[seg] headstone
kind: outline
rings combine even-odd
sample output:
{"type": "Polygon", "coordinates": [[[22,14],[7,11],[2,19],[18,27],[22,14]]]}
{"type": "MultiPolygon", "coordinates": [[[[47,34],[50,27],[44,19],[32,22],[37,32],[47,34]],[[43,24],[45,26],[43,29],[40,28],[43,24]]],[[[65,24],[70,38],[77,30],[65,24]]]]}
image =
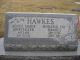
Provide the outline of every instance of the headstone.
{"type": "Polygon", "coordinates": [[[5,32],[5,42],[4,40],[5,46],[4,44],[5,50],[22,51],[38,51],[36,50],[41,51],[72,51],[77,50],[77,46],[78,42],[76,38],[76,30],[77,20],[77,16],[75,14],[71,14],[55,13],[35,13],[19,12],[10,12],[6,13],[6,18],[5,27],[6,25],[5,29],[6,27],[5,32]]]}

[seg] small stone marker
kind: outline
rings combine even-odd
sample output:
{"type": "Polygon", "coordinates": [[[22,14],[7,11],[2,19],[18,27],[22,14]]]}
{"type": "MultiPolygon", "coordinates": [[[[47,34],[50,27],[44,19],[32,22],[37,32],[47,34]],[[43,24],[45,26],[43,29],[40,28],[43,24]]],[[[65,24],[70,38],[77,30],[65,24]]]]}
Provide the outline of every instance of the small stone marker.
{"type": "Polygon", "coordinates": [[[75,14],[71,14],[55,13],[35,13],[19,12],[9,12],[7,13],[6,14],[6,20],[5,24],[6,22],[5,26],[6,25],[5,29],[6,27],[5,32],[5,42],[4,40],[5,46],[5,50],[21,51],[30,51],[39,50],[37,51],[41,50],[48,51],[50,50],[55,51],[68,51],[77,50],[77,46],[78,42],[76,38],[76,30],[77,20],[77,16],[75,14]]]}

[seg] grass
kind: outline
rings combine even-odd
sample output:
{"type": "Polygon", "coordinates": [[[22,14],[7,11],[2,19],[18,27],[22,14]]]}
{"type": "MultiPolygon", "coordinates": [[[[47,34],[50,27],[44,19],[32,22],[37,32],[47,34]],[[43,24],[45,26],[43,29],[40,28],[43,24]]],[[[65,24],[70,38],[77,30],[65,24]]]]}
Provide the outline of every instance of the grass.
{"type": "Polygon", "coordinates": [[[1,37],[4,36],[4,20],[5,16],[4,18],[4,13],[9,11],[10,12],[44,12],[42,13],[46,12],[57,13],[74,13],[80,15],[80,12],[76,12],[72,11],[71,10],[75,8],[80,8],[80,5],[73,3],[78,0],[3,0],[1,1],[0,2],[0,14],[1,12],[0,17],[0,35],[1,37]]]}

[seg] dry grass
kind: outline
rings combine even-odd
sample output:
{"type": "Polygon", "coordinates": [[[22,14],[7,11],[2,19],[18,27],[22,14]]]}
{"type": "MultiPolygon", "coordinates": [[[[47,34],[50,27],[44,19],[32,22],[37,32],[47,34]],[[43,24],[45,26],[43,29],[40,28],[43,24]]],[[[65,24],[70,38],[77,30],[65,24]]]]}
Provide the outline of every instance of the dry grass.
{"type": "Polygon", "coordinates": [[[74,12],[70,10],[74,8],[79,8],[80,6],[80,5],[73,3],[76,1],[74,0],[1,0],[0,3],[0,14],[1,12],[0,17],[0,35],[1,37],[4,36],[4,13],[7,12],[52,12],[55,13],[53,12],[59,13],[57,12],[62,13],[75,13],[80,15],[80,12],[74,12]]]}

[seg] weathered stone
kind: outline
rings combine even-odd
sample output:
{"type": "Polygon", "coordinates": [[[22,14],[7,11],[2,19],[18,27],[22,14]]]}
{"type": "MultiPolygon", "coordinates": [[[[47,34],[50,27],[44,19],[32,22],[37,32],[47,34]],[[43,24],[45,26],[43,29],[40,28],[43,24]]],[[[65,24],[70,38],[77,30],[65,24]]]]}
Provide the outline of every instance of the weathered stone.
{"type": "Polygon", "coordinates": [[[54,14],[50,13],[7,13],[6,16],[6,28],[5,32],[6,30],[5,39],[5,49],[8,50],[16,50],[21,51],[19,50],[27,51],[38,50],[38,51],[42,50],[46,51],[45,50],[49,51],[47,50],[58,51],[56,50],[61,51],[65,51],[63,50],[67,51],[71,50],[74,51],[72,50],[77,50],[77,45],[78,43],[76,37],[76,27],[75,27],[77,24],[77,16],[74,14],[56,14],[52,13],[54,14]]]}
{"type": "Polygon", "coordinates": [[[80,58],[80,56],[0,56],[0,60],[79,60],[80,58]]]}

